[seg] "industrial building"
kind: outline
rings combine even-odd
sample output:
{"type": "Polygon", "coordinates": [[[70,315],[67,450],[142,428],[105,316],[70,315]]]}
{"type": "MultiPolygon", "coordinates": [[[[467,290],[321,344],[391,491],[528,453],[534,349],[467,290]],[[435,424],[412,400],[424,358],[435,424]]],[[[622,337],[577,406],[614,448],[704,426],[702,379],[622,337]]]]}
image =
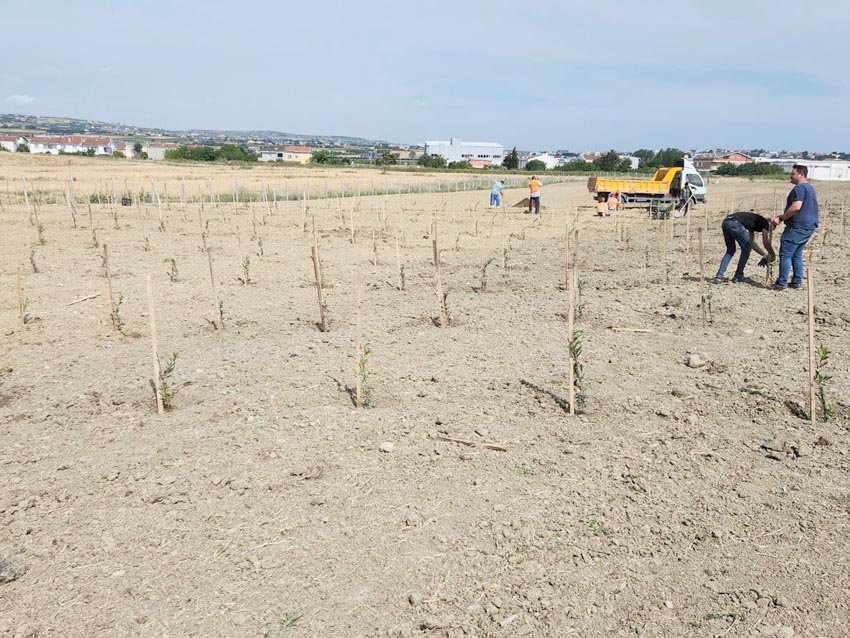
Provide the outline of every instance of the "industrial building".
{"type": "Polygon", "coordinates": [[[465,142],[457,138],[452,138],[448,141],[425,141],[425,154],[431,156],[441,156],[448,162],[456,162],[467,161],[472,164],[481,166],[494,165],[501,165],[504,155],[504,148],[501,144],[488,142],[465,142]]]}

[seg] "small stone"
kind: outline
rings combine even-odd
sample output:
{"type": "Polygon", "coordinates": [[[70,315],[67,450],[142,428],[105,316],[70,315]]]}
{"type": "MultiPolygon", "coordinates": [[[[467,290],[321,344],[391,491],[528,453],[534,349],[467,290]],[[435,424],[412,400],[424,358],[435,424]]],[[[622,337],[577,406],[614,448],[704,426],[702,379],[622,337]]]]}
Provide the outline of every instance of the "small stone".
{"type": "Polygon", "coordinates": [[[757,606],[760,607],[765,608],[769,606],[771,602],[770,598],[764,597],[760,597],[756,602],[757,606]]]}
{"type": "Polygon", "coordinates": [[[418,593],[412,593],[408,595],[408,601],[410,605],[415,606],[420,605],[423,601],[423,596],[418,593]]]}
{"type": "Polygon", "coordinates": [[[12,582],[23,576],[26,571],[26,567],[21,562],[9,559],[0,559],[0,584],[12,582]]]}
{"type": "Polygon", "coordinates": [[[670,417],[671,413],[670,410],[664,407],[661,407],[656,410],[655,414],[659,416],[666,417],[670,417]]]}
{"type": "Polygon", "coordinates": [[[693,353],[689,354],[686,360],[686,365],[691,368],[696,369],[702,368],[708,365],[709,361],[703,355],[693,353]]]}
{"type": "Polygon", "coordinates": [[[770,451],[781,452],[786,452],[786,443],[780,439],[774,438],[762,443],[761,447],[766,450],[770,451]]]}
{"type": "Polygon", "coordinates": [[[785,600],[782,596],[776,596],[774,599],[774,606],[779,607],[783,607],[787,606],[787,604],[785,600]]]}
{"type": "Polygon", "coordinates": [[[813,452],[813,447],[806,443],[800,443],[793,447],[793,451],[795,455],[800,458],[812,456],[813,452]]]}
{"type": "Polygon", "coordinates": [[[483,607],[477,603],[472,603],[467,607],[467,611],[471,614],[475,614],[475,615],[483,613],[484,611],[483,607]]]}
{"type": "Polygon", "coordinates": [[[793,638],[795,633],[792,627],[786,626],[781,626],[777,628],[777,629],[775,634],[777,638],[793,638]]]}
{"type": "Polygon", "coordinates": [[[116,470],[111,470],[104,475],[105,480],[111,482],[117,479],[120,473],[116,470]]]}
{"type": "Polygon", "coordinates": [[[535,602],[539,600],[541,596],[541,591],[537,589],[532,589],[527,591],[525,595],[526,599],[531,602],[535,602]]]}
{"type": "Polygon", "coordinates": [[[692,414],[689,414],[686,419],[687,423],[690,425],[696,425],[699,423],[699,419],[696,415],[692,414]]]}
{"type": "Polygon", "coordinates": [[[818,446],[828,446],[832,445],[832,440],[828,437],[824,435],[820,435],[813,445],[818,446]]]}
{"type": "Polygon", "coordinates": [[[686,391],[680,388],[673,388],[671,391],[672,396],[679,398],[684,399],[688,397],[688,395],[686,391]]]}
{"type": "Polygon", "coordinates": [[[670,609],[674,608],[674,604],[672,601],[668,600],[667,599],[664,603],[664,606],[669,609],[670,609]]]}
{"type": "Polygon", "coordinates": [[[31,527],[27,525],[24,521],[16,520],[9,524],[9,531],[14,535],[19,536],[23,536],[28,534],[32,531],[31,527]]]}
{"type": "Polygon", "coordinates": [[[422,628],[428,630],[432,630],[441,629],[445,627],[446,623],[441,619],[434,616],[430,616],[425,618],[421,624],[422,628]]]}
{"type": "Polygon", "coordinates": [[[384,453],[392,453],[394,450],[394,443],[387,441],[380,443],[379,450],[384,453]]]}

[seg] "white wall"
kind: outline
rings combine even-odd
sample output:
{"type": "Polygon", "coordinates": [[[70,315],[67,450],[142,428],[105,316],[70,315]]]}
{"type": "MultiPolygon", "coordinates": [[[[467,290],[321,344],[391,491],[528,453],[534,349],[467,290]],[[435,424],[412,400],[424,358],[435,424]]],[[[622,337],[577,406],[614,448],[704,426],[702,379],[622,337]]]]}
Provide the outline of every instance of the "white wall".
{"type": "MultiPolygon", "coordinates": [[[[29,143],[30,151],[31,154],[53,154],[58,155],[60,150],[67,153],[84,153],[88,150],[88,146],[70,144],[56,143],[29,143]]],[[[101,146],[93,147],[95,150],[95,155],[112,155],[115,146],[111,143],[108,147],[101,146]]]]}
{"type": "Polygon", "coordinates": [[[850,162],[838,160],[819,160],[791,159],[783,158],[779,159],[769,158],[756,158],[756,161],[774,164],[782,167],[786,173],[790,173],[794,164],[799,164],[808,167],[808,179],[814,180],[833,181],[850,181],[850,162]]]}

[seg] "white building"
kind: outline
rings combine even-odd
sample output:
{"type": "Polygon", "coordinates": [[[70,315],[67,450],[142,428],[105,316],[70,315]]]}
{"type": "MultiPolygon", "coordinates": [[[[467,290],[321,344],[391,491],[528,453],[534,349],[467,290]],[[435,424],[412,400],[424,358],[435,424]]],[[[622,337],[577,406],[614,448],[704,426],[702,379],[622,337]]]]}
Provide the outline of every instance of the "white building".
{"type": "Polygon", "coordinates": [[[104,137],[67,136],[34,136],[26,140],[32,154],[53,154],[58,155],[60,151],[67,153],[85,153],[92,149],[94,154],[99,156],[106,155],[111,156],[116,148],[116,145],[112,139],[104,137]]]}
{"type": "Polygon", "coordinates": [[[11,152],[15,152],[20,144],[25,144],[26,140],[22,137],[18,136],[0,136],[0,148],[11,152]]]}
{"type": "Polygon", "coordinates": [[[173,143],[148,143],[142,146],[142,151],[146,153],[149,160],[160,161],[164,160],[166,151],[179,148],[179,144],[173,143]]]}
{"type": "Polygon", "coordinates": [[[303,164],[308,164],[312,159],[313,151],[312,147],[291,145],[276,145],[267,148],[261,149],[258,154],[258,160],[264,162],[273,162],[277,161],[286,162],[295,162],[303,164]]]}
{"type": "Polygon", "coordinates": [[[545,165],[547,170],[550,170],[560,165],[562,162],[561,158],[556,157],[548,153],[543,153],[541,154],[529,156],[525,162],[525,166],[527,167],[527,163],[535,160],[542,161],[545,165]]]}
{"type": "Polygon", "coordinates": [[[759,157],[754,158],[756,162],[765,163],[770,163],[782,167],[785,172],[790,174],[792,168],[794,164],[798,164],[808,167],[808,180],[839,181],[850,181],[850,162],[839,160],[815,160],[780,158],[771,158],[759,157]]]}
{"type": "Polygon", "coordinates": [[[425,154],[432,156],[441,156],[448,162],[456,162],[467,161],[471,163],[481,161],[496,165],[501,165],[504,155],[504,148],[501,144],[488,142],[464,142],[457,138],[452,138],[448,141],[425,141],[425,154]]]}

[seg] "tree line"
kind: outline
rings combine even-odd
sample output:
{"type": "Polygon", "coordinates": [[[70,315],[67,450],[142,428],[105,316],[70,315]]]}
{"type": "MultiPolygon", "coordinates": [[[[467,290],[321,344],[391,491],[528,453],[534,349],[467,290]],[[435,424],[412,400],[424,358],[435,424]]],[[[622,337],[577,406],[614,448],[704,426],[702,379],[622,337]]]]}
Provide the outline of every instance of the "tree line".
{"type": "Polygon", "coordinates": [[[164,156],[166,160],[178,160],[201,161],[211,162],[220,160],[252,162],[258,159],[256,154],[241,148],[233,144],[225,144],[220,147],[216,148],[209,146],[196,146],[182,145],[177,148],[166,150],[164,156]]]}

